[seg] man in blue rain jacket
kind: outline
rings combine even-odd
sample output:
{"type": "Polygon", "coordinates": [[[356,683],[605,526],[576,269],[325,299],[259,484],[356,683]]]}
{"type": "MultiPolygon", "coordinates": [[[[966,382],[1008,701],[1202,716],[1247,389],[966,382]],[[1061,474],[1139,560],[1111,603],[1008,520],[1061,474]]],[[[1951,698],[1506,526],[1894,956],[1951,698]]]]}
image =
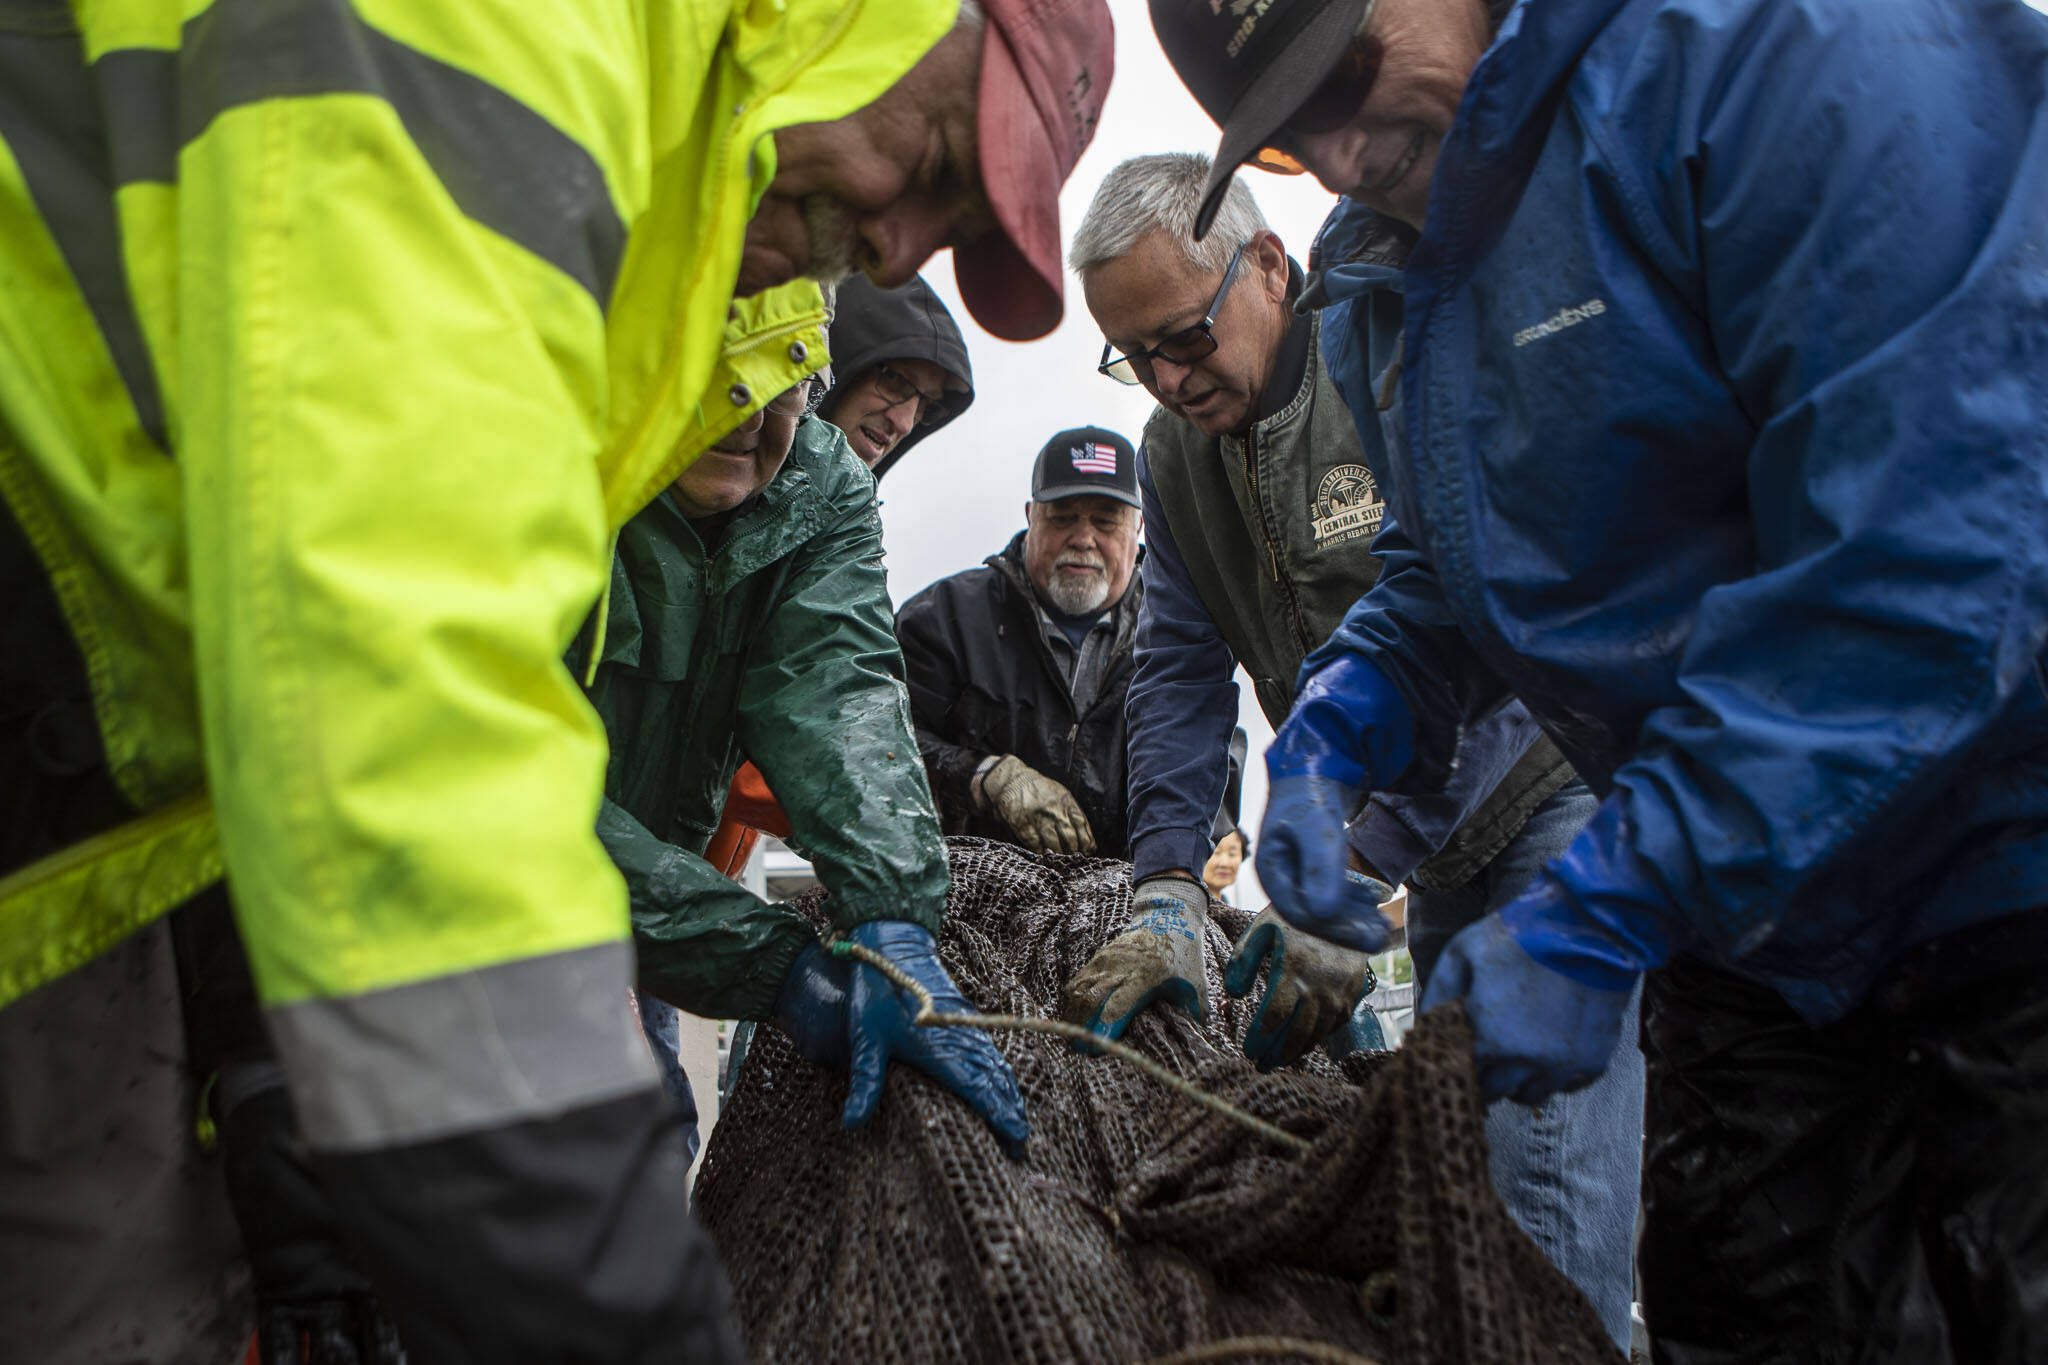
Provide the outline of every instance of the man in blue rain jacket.
{"type": "Polygon", "coordinates": [[[1582,836],[1521,900],[1452,940],[1423,1004],[1468,1006],[1483,1089],[1530,1099],[1583,1084],[1607,1064],[1628,987],[1650,971],[1643,1034],[1650,1075],[1642,1279],[1660,1359],[2037,1359],[2048,1351],[2048,1182],[2038,1161],[2048,1130],[2048,666],[2048,24],[2014,0],[1534,0],[1506,9],[1476,0],[1292,0],[1259,13],[1269,35],[1217,35],[1204,3],[1154,0],[1154,22],[1178,70],[1225,126],[1219,173],[1271,146],[1353,196],[1322,241],[1326,353],[1391,497],[1380,580],[1303,672],[1299,703],[1268,757],[1274,783],[1259,871],[1283,911],[1326,934],[1344,916],[1338,812],[1360,792],[1426,784],[1443,766],[1465,719],[1508,692],[1525,702],[1604,801],[1582,836]]]}

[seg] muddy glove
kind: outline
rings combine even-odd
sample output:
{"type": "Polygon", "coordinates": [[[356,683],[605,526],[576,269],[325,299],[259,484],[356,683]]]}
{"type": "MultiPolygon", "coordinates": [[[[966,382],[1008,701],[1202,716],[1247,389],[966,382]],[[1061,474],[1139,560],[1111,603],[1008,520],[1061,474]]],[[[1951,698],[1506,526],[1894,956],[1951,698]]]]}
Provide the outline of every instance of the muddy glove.
{"type": "MultiPolygon", "coordinates": [[[[1260,913],[1240,941],[1225,970],[1224,987],[1232,996],[1243,997],[1252,990],[1262,964],[1266,967],[1266,988],[1244,1038],[1244,1051],[1262,1072],[1291,1064],[1324,1039],[1344,1029],[1374,980],[1367,954],[1327,941],[1288,923],[1269,905],[1260,913]]],[[[1392,894],[1391,889],[1354,871],[1347,875],[1364,885],[1379,903],[1392,894]]]]}
{"type": "Polygon", "coordinates": [[[1133,892],[1134,916],[1116,937],[1099,949],[1065,986],[1061,1017],[1107,1039],[1120,1039],[1135,1016],[1156,1001],[1166,1001],[1198,1019],[1207,1019],[1208,1005],[1202,943],[1207,920],[1208,895],[1201,885],[1183,876],[1167,875],[1145,879],[1133,892]]]}
{"type": "Polygon", "coordinates": [[[1412,760],[1413,722],[1407,703],[1376,666],[1355,654],[1339,654],[1320,667],[1301,687],[1293,709],[1266,754],[1270,793],[1256,863],[1260,880],[1282,918],[1320,939],[1366,953],[1383,949],[1389,932],[1372,892],[1349,879],[1345,827],[1365,795],[1396,780],[1412,760]]]}
{"type": "Polygon", "coordinates": [[[1618,805],[1606,802],[1560,859],[1546,867],[1529,889],[1499,912],[1462,929],[1446,946],[1423,995],[1423,1013],[1463,999],[1473,1024],[1478,1078],[1483,1099],[1511,1098],[1532,1106],[1557,1093],[1581,1088],[1601,1076],[1611,1060],[1632,990],[1644,972],[1666,962],[1694,937],[1635,851],[1618,805]]]}
{"type": "MultiPolygon", "coordinates": [[[[1021,1156],[1030,1130],[1013,1072],[986,1033],[974,1029],[915,1026],[919,1002],[869,965],[834,957],[820,947],[806,947],[792,966],[777,1001],[775,1020],[806,1058],[824,1064],[851,1063],[852,1074],[841,1126],[853,1130],[868,1124],[881,1097],[888,1062],[895,1057],[919,1069],[971,1106],[991,1126],[1011,1156],[1021,1156]]],[[[918,924],[903,920],[876,920],[857,925],[845,937],[888,958],[928,991],[939,1014],[975,1013],[939,961],[933,936],[918,924]]]]}
{"type": "Polygon", "coordinates": [[[1013,755],[1004,755],[981,779],[984,800],[1006,823],[1025,847],[1036,853],[1093,853],[1097,845],[1086,817],[1070,791],[1059,782],[1035,770],[1013,755]]]}

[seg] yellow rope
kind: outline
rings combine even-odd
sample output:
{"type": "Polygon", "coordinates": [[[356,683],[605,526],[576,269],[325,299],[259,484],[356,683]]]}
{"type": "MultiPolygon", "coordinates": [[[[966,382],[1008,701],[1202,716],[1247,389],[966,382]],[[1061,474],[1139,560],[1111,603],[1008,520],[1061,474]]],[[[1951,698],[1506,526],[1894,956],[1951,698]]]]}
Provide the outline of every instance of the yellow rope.
{"type": "Polygon", "coordinates": [[[996,1031],[1018,1031],[1050,1034],[1123,1060],[1196,1102],[1281,1145],[1302,1153],[1311,1150],[1311,1143],[1203,1089],[1128,1046],[1101,1037],[1066,1021],[1005,1015],[939,1013],[928,990],[882,954],[845,939],[835,939],[827,946],[837,956],[858,958],[917,1000],[919,1008],[912,1022],[921,1027],[962,1027],[996,1031]]]}

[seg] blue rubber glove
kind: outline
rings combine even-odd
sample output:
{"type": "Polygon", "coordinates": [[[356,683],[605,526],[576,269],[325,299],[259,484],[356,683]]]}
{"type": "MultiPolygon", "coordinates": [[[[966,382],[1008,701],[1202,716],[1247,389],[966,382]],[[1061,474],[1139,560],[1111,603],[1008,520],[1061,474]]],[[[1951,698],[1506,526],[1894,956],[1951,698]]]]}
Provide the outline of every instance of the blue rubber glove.
{"type": "Polygon", "coordinates": [[[815,1065],[844,1067],[849,1055],[846,1024],[846,999],[853,972],[852,962],[832,956],[821,944],[811,944],[802,949],[785,978],[775,1005],[774,1022],[795,1044],[800,1054],[815,1065]]]}
{"type": "Polygon", "coordinates": [[[1361,952],[1377,952],[1386,945],[1388,930],[1371,891],[1350,880],[1345,828],[1365,794],[1394,782],[1412,762],[1413,719],[1405,700],[1377,667],[1358,654],[1339,654],[1321,667],[1301,687],[1292,710],[1266,754],[1270,791],[1256,861],[1260,881],[1282,918],[1317,937],[1361,952]]]}
{"type": "Polygon", "coordinates": [[[1488,1101],[1504,1097],[1534,1106],[1552,1095],[1586,1086],[1602,1074],[1611,1060],[1632,989],[1644,972],[1662,965],[1694,937],[1642,858],[1633,851],[1619,806],[1610,799],[1558,860],[1547,866],[1528,890],[1498,913],[1462,929],[1446,946],[1422,998],[1423,1013],[1463,999],[1475,1030],[1475,1059],[1482,1096],[1488,1101]]]}
{"type": "MultiPolygon", "coordinates": [[[[918,1068],[972,1107],[996,1133],[1010,1156],[1021,1156],[1030,1128],[1012,1070],[986,1033],[968,1028],[915,1026],[919,1003],[873,968],[850,960],[833,960],[821,950],[806,948],[792,968],[777,1002],[776,1020],[808,1059],[830,1065],[850,1059],[852,1073],[841,1125],[855,1130],[869,1123],[881,1096],[889,1060],[898,1059],[918,1068]],[[823,964],[810,956],[814,951],[827,958],[823,964]]],[[[876,920],[857,925],[845,937],[888,958],[929,992],[936,1010],[944,1015],[976,1012],[939,962],[935,939],[922,926],[903,920],[876,920]]]]}

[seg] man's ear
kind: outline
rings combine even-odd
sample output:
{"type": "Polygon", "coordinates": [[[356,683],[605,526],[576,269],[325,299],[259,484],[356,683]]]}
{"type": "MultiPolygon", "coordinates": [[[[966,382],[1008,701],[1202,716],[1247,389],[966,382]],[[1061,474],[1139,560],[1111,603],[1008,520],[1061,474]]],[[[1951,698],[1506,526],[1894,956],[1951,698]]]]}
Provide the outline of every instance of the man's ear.
{"type": "Polygon", "coordinates": [[[1248,254],[1257,268],[1265,291],[1270,298],[1283,300],[1286,296],[1289,270],[1285,247],[1280,238],[1270,230],[1263,230],[1254,239],[1248,254]]]}

